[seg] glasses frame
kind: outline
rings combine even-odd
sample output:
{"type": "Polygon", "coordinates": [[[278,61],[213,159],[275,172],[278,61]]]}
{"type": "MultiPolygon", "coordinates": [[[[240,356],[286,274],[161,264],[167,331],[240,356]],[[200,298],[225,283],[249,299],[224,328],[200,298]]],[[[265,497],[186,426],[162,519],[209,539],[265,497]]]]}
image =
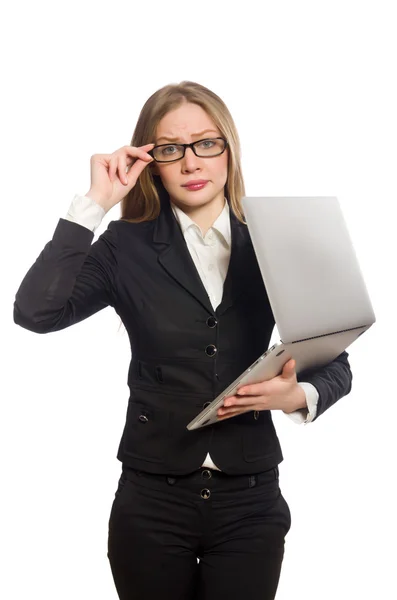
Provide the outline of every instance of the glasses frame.
{"type": "Polygon", "coordinates": [[[175,162],[184,158],[187,148],[191,148],[195,155],[200,158],[211,158],[222,155],[228,146],[228,143],[226,139],[222,137],[216,137],[214,138],[207,138],[201,139],[189,144],[169,143],[156,146],[151,150],[147,152],[156,162],[163,163],[168,163],[175,162]],[[217,154],[210,156],[201,156],[196,152],[195,145],[201,143],[199,142],[214,140],[221,140],[225,143],[223,150],[217,154]],[[154,150],[165,146],[176,146],[183,147],[183,155],[177,159],[169,160],[159,160],[154,157],[154,150]]]}

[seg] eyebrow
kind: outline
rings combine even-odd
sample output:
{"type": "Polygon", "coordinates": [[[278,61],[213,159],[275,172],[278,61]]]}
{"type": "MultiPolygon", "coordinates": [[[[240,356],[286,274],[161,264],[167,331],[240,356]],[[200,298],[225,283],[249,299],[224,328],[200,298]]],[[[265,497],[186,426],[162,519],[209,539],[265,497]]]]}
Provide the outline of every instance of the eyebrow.
{"type": "MultiPolygon", "coordinates": [[[[178,141],[178,139],[176,136],[175,138],[166,136],[162,136],[157,139],[157,143],[162,139],[174,142],[178,141]]],[[[201,132],[191,134],[193,138],[193,136],[200,136],[208,132],[219,133],[214,130],[208,129],[201,132]]]]}

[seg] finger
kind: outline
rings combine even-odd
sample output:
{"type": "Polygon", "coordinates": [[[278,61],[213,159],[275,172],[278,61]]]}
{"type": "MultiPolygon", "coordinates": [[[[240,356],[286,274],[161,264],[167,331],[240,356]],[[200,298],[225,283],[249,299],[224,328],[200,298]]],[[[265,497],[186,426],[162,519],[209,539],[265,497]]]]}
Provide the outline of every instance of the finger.
{"type": "Polygon", "coordinates": [[[269,381],[265,381],[255,384],[251,384],[247,386],[243,386],[237,390],[237,395],[242,396],[256,396],[263,395],[271,393],[271,386],[269,385],[269,381]]]}
{"type": "Polygon", "coordinates": [[[236,396],[232,398],[234,399],[228,399],[224,401],[224,407],[239,406],[246,406],[251,405],[253,401],[253,397],[243,397],[241,398],[236,396]]]}
{"type": "Polygon", "coordinates": [[[224,415],[218,414],[217,416],[218,420],[224,420],[230,418],[235,415],[229,414],[224,415]]]}
{"type": "Polygon", "coordinates": [[[240,409],[237,411],[232,412],[218,413],[217,415],[218,419],[221,419],[234,417],[248,412],[254,409],[240,409]]]}
{"type": "Polygon", "coordinates": [[[140,158],[147,161],[151,161],[153,160],[152,156],[148,154],[148,153],[144,151],[140,151],[139,155],[139,159],[140,158]]]}
{"type": "Polygon", "coordinates": [[[150,163],[153,159],[147,152],[141,151],[137,149],[133,149],[131,150],[126,150],[126,152],[124,155],[124,161],[125,159],[127,165],[130,166],[137,160],[139,159],[145,161],[146,163],[150,163]]]}
{"type": "Polygon", "coordinates": [[[248,397],[249,398],[244,397],[242,398],[238,396],[233,396],[230,398],[226,398],[226,399],[223,404],[223,406],[245,406],[248,404],[252,404],[252,396],[248,397]]]}
{"type": "Polygon", "coordinates": [[[122,156],[121,156],[118,163],[119,177],[120,181],[125,185],[128,185],[128,180],[126,172],[126,159],[122,156]]]}
{"type": "Polygon", "coordinates": [[[119,180],[122,181],[122,177],[120,175],[121,171],[120,170],[120,160],[118,157],[115,163],[114,174],[114,179],[116,179],[118,177],[119,180]]]}
{"type": "Polygon", "coordinates": [[[133,184],[134,186],[139,176],[145,168],[149,163],[145,161],[138,159],[138,161],[137,159],[129,170],[127,176],[128,184],[130,185],[133,184]]]}
{"type": "Polygon", "coordinates": [[[126,179],[125,167],[124,166],[124,171],[121,163],[122,161],[122,157],[118,156],[115,162],[113,177],[114,181],[117,177],[123,185],[125,179],[128,184],[128,182],[126,179]]]}
{"type": "Polygon", "coordinates": [[[242,395],[253,395],[255,394],[255,390],[254,385],[256,384],[252,384],[252,385],[245,387],[240,388],[237,390],[237,394],[241,396],[242,395]]]}
{"type": "Polygon", "coordinates": [[[147,152],[153,148],[155,144],[147,144],[146,146],[138,147],[129,146],[125,147],[125,152],[129,155],[135,158],[140,158],[144,160],[153,160],[152,158],[147,152]]]}
{"type": "Polygon", "coordinates": [[[220,416],[227,415],[225,416],[231,415],[235,415],[241,413],[241,414],[254,410],[258,410],[256,406],[254,405],[248,405],[250,406],[242,407],[237,407],[223,408],[219,409],[218,415],[222,415],[220,416]]]}
{"type": "Polygon", "coordinates": [[[109,174],[109,179],[111,182],[115,179],[114,178],[117,168],[117,157],[114,156],[110,159],[109,164],[109,169],[108,176],[109,174]]]}
{"type": "Polygon", "coordinates": [[[226,397],[224,401],[223,406],[229,405],[232,404],[237,397],[235,394],[234,396],[226,397]]]}

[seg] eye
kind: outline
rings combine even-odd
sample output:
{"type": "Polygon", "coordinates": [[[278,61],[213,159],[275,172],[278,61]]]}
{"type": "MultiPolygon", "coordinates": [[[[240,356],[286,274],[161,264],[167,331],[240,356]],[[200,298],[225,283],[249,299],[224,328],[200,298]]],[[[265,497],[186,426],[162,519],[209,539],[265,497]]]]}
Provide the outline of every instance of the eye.
{"type": "Polygon", "coordinates": [[[208,140],[203,140],[199,145],[204,148],[207,149],[212,147],[216,142],[211,139],[206,139],[208,140]]]}
{"type": "Polygon", "coordinates": [[[163,148],[162,149],[162,154],[167,155],[169,155],[174,153],[179,149],[174,145],[169,145],[163,148]]]}

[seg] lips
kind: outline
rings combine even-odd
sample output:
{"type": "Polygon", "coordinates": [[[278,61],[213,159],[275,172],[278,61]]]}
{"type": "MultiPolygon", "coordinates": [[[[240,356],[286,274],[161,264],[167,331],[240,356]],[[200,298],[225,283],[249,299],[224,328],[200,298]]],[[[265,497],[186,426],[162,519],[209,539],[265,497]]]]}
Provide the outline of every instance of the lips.
{"type": "Polygon", "coordinates": [[[197,191],[202,189],[207,185],[208,181],[206,180],[197,180],[189,182],[183,186],[186,190],[191,191],[197,191]]]}
{"type": "Polygon", "coordinates": [[[183,187],[190,187],[198,185],[202,185],[208,182],[208,180],[191,180],[184,184],[183,183],[183,187]]]}

